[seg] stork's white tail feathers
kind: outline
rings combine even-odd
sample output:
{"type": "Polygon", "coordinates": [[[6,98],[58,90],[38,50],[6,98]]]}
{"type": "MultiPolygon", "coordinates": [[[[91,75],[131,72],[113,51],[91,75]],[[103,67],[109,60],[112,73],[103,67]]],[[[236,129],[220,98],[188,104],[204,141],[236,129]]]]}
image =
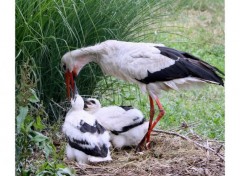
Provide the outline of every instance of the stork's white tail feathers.
{"type": "Polygon", "coordinates": [[[194,87],[195,88],[202,87],[207,82],[202,80],[201,80],[191,77],[187,77],[189,78],[180,79],[176,79],[171,81],[167,81],[163,83],[164,85],[165,83],[166,87],[161,89],[166,90],[167,90],[167,91],[172,89],[177,91],[183,89],[190,89],[194,87]]]}

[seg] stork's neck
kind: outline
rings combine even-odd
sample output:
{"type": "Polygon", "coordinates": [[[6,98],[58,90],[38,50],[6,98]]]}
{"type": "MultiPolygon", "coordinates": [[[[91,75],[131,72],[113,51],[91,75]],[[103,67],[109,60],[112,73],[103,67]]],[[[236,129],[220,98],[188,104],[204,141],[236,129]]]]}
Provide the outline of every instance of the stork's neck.
{"type": "Polygon", "coordinates": [[[106,52],[105,48],[102,46],[104,45],[98,44],[94,46],[86,47],[79,49],[75,50],[71,52],[72,56],[74,56],[76,58],[81,57],[85,57],[87,56],[88,58],[93,60],[94,62],[96,58],[97,59],[96,57],[99,55],[105,54],[106,52]]]}
{"type": "Polygon", "coordinates": [[[102,54],[106,53],[106,52],[102,46],[103,45],[98,44],[98,45],[87,47],[71,51],[71,55],[75,60],[75,65],[78,69],[79,71],[87,64],[91,62],[98,62],[98,61],[101,57],[102,54]]]}

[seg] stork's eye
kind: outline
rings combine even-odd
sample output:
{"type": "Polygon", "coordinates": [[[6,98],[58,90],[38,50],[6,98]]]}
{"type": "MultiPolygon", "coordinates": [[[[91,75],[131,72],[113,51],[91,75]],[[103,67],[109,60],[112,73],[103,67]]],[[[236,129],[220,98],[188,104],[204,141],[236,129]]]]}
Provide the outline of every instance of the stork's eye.
{"type": "Polygon", "coordinates": [[[90,100],[91,103],[96,104],[96,102],[94,100],[90,100]]]}

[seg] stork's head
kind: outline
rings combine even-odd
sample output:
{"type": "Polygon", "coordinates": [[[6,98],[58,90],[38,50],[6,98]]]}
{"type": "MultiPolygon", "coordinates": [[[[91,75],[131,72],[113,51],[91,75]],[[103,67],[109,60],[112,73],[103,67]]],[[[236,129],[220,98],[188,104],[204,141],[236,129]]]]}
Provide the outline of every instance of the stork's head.
{"type": "Polygon", "coordinates": [[[84,102],[84,110],[88,111],[89,113],[93,114],[101,108],[101,104],[100,104],[99,100],[92,98],[87,98],[89,99],[85,99],[84,102]]]}
{"type": "Polygon", "coordinates": [[[68,52],[62,57],[61,61],[62,67],[65,73],[65,79],[67,91],[67,95],[70,100],[70,96],[72,92],[73,95],[75,91],[74,87],[75,85],[75,80],[77,76],[83,67],[88,63],[92,61],[92,59],[86,54],[82,55],[81,50],[75,50],[73,51],[68,52]]]}
{"type": "Polygon", "coordinates": [[[67,95],[70,100],[70,95],[72,92],[72,96],[73,95],[75,83],[75,78],[77,77],[78,73],[79,72],[77,67],[75,63],[75,59],[71,54],[71,52],[66,53],[62,58],[61,61],[62,67],[64,71],[65,77],[66,86],[67,94],[67,95]]]}

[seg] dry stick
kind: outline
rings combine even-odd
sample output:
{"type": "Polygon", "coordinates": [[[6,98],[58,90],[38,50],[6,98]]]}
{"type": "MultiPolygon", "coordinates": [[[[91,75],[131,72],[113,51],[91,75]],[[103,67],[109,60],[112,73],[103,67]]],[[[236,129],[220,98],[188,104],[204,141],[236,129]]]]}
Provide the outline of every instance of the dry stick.
{"type": "Polygon", "coordinates": [[[223,146],[222,144],[216,151],[216,153],[219,153],[220,151],[223,146]]]}
{"type": "MultiPolygon", "coordinates": [[[[207,141],[212,142],[221,143],[224,143],[224,141],[219,141],[212,139],[207,141]]],[[[220,144],[222,145],[224,144],[220,144]]]]}
{"type": "MultiPolygon", "coordinates": [[[[209,175],[207,171],[207,168],[209,164],[209,156],[210,158],[209,154],[210,156],[209,151],[208,149],[206,152],[206,159],[205,164],[206,162],[206,167],[204,169],[204,173],[205,175],[209,175]]],[[[207,139],[206,143],[206,147],[209,147],[209,143],[207,139]]]]}
{"type": "Polygon", "coordinates": [[[163,133],[176,136],[181,137],[181,138],[193,143],[197,146],[210,151],[212,152],[224,161],[225,161],[224,157],[218,153],[216,153],[216,151],[209,147],[204,146],[197,142],[192,140],[189,138],[180,134],[173,132],[161,130],[157,130],[155,129],[152,131],[156,132],[163,133]]]}
{"type": "MultiPolygon", "coordinates": [[[[195,122],[197,123],[191,123],[187,124],[187,128],[188,127],[196,128],[194,127],[197,126],[199,124],[201,123],[199,122],[195,122]]],[[[180,127],[169,129],[169,131],[175,131],[184,129],[181,125],[180,127]]]]}

